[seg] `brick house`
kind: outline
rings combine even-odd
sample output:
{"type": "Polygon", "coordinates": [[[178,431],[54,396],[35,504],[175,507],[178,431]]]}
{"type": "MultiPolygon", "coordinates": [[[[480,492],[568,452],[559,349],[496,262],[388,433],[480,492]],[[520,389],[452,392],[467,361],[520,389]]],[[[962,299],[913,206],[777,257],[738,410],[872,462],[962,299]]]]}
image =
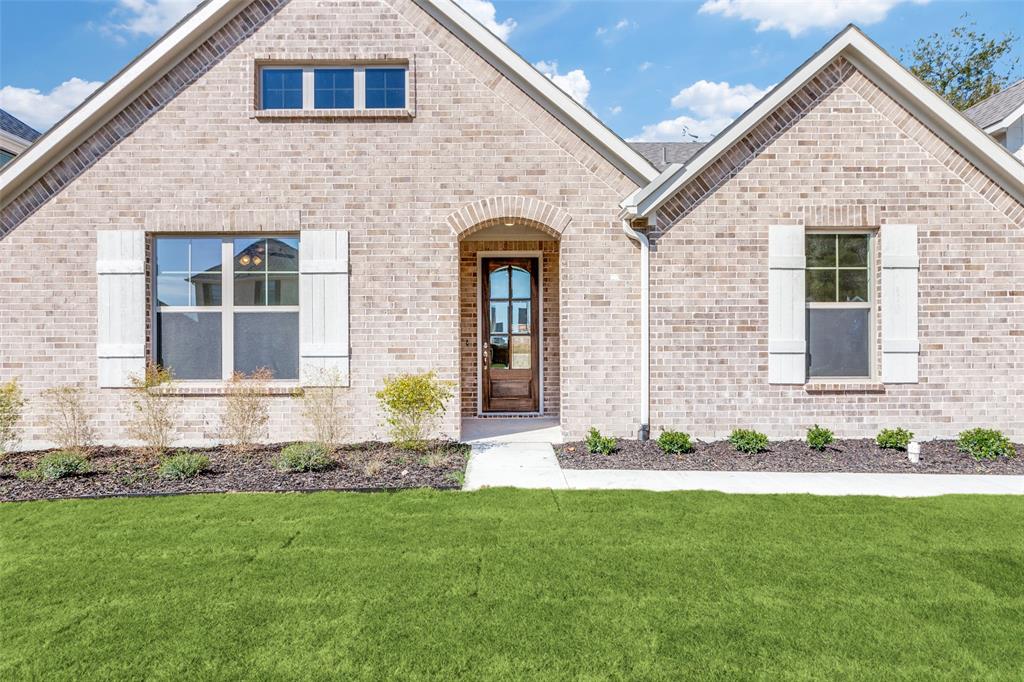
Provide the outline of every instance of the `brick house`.
{"type": "Polygon", "coordinates": [[[30,399],[25,442],[43,444],[41,390],[65,383],[86,387],[106,441],[126,440],[127,385],[149,360],[171,366],[178,380],[180,441],[214,440],[228,376],[264,366],[274,370],[271,431],[276,441],[302,437],[294,390],[330,378],[345,385],[353,432],[366,437],[380,432],[375,392],[389,374],[433,369],[459,389],[442,429],[458,438],[463,418],[497,414],[558,416],[565,438],[578,438],[592,425],[621,436],[675,427],[712,438],[741,425],[792,438],[817,421],[844,437],[870,436],[881,426],[907,426],[926,439],[985,424],[1024,439],[1024,165],[914,78],[853,26],[846,29],[708,145],[629,145],[449,0],[209,0],[0,172],[0,378],[17,377],[30,399]]]}

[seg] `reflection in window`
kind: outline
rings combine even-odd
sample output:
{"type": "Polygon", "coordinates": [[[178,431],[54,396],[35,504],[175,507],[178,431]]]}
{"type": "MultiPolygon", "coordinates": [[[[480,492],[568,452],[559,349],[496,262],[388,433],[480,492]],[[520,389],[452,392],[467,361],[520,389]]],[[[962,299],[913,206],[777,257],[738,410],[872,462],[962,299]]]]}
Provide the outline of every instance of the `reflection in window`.
{"type": "Polygon", "coordinates": [[[496,369],[504,369],[509,367],[509,349],[507,336],[491,336],[490,345],[491,358],[490,367],[496,369]]]}

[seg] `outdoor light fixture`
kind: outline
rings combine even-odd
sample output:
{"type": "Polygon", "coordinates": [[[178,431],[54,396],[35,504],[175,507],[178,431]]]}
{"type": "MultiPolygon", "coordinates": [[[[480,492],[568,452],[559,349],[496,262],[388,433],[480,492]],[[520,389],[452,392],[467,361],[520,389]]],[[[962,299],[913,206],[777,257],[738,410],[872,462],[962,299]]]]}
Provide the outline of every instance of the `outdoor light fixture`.
{"type": "Polygon", "coordinates": [[[251,260],[249,255],[242,255],[239,259],[239,263],[244,266],[246,266],[250,264],[251,260]]]}
{"type": "Polygon", "coordinates": [[[259,266],[262,262],[262,258],[259,256],[254,256],[252,259],[252,264],[256,266],[259,266]]]}

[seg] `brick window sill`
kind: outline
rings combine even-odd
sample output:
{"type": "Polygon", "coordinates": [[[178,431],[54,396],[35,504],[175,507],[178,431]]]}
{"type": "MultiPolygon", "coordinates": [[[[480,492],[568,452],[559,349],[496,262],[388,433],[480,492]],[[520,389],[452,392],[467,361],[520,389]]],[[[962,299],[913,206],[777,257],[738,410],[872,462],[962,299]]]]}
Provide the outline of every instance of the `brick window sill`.
{"type": "MultiPolygon", "coordinates": [[[[238,387],[221,382],[183,382],[150,389],[150,393],[163,396],[224,396],[238,392],[238,387]]],[[[279,382],[267,386],[258,394],[272,397],[277,396],[289,397],[299,395],[302,389],[298,383],[290,382],[279,382]]]]}
{"type": "Polygon", "coordinates": [[[295,120],[318,119],[354,119],[359,120],[392,119],[404,120],[413,118],[415,114],[411,109],[404,108],[400,109],[321,109],[309,110],[291,109],[255,110],[251,112],[251,118],[262,120],[282,119],[295,120]]]}
{"type": "Polygon", "coordinates": [[[882,394],[886,392],[884,383],[873,381],[850,381],[828,382],[811,382],[804,385],[805,391],[810,394],[882,394]]]}

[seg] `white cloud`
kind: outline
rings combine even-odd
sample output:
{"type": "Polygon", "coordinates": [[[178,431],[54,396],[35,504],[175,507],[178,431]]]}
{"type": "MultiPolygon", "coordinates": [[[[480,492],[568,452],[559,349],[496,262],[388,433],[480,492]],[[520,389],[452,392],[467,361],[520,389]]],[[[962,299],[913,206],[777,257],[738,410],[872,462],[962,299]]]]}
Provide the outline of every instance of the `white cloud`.
{"type": "Polygon", "coordinates": [[[731,118],[704,119],[702,120],[683,115],[675,118],[644,126],[640,134],[628,140],[637,142],[646,141],[686,141],[709,140],[731,122],[731,118]]]}
{"type": "Polygon", "coordinates": [[[653,65],[653,63],[649,61],[643,61],[638,67],[639,72],[645,72],[650,69],[653,65]]]}
{"type": "Polygon", "coordinates": [[[621,105],[615,105],[611,107],[610,107],[609,111],[612,116],[613,116],[617,115],[621,113],[623,109],[621,105]]]}
{"type": "Polygon", "coordinates": [[[541,61],[534,64],[537,69],[580,103],[585,106],[590,92],[591,85],[583,69],[575,69],[563,74],[558,74],[558,61],[541,61]]]}
{"type": "Polygon", "coordinates": [[[701,80],[681,90],[670,102],[674,108],[687,110],[692,113],[645,126],[634,141],[673,141],[706,140],[711,138],[731,123],[735,116],[746,110],[775,86],[760,88],[751,84],[733,86],[726,82],[715,83],[701,80]]]}
{"type": "Polygon", "coordinates": [[[671,101],[673,108],[688,109],[703,118],[719,118],[733,116],[746,110],[774,86],[763,89],[750,84],[732,86],[727,82],[716,83],[701,80],[681,90],[671,101]]]}
{"type": "Polygon", "coordinates": [[[517,27],[517,22],[511,18],[507,18],[499,23],[496,16],[496,9],[493,2],[485,0],[455,0],[461,7],[502,40],[506,42],[511,32],[517,27]]]}
{"type": "Polygon", "coordinates": [[[71,78],[45,94],[34,88],[23,88],[8,86],[0,87],[0,107],[39,131],[45,131],[62,118],[103,83],[96,81],[87,81],[77,78],[71,78]]]}
{"type": "Polygon", "coordinates": [[[117,0],[117,6],[111,14],[110,21],[101,27],[103,32],[120,38],[125,34],[135,37],[140,36],[160,36],[198,5],[200,0],[117,0]]]}
{"type": "Polygon", "coordinates": [[[595,31],[595,35],[600,38],[607,44],[610,44],[617,41],[619,35],[625,31],[638,28],[638,24],[634,21],[624,18],[618,21],[614,24],[610,26],[599,26],[595,31]]]}
{"type": "Polygon", "coordinates": [[[812,28],[837,28],[851,22],[863,25],[870,25],[884,20],[892,7],[909,2],[916,4],[926,4],[930,0],[816,0],[812,3],[802,0],[705,0],[698,12],[705,14],[719,14],[728,18],[736,18],[758,22],[756,30],[760,32],[775,29],[787,30],[793,38],[812,28]]]}

